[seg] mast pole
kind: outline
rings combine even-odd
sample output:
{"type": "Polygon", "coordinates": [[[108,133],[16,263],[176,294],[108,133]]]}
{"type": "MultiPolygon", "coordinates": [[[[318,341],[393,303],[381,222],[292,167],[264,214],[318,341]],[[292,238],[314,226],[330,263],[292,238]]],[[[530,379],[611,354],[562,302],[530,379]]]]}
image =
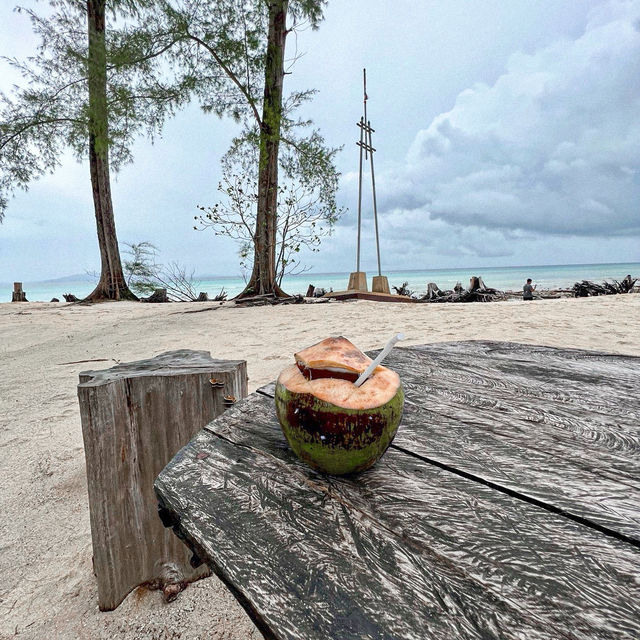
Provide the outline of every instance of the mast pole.
{"type": "Polygon", "coordinates": [[[375,224],[376,246],[377,252],[378,274],[381,277],[381,269],[380,250],[378,226],[376,191],[374,169],[372,137],[372,130],[369,122],[367,122],[368,144],[371,150],[370,155],[370,161],[372,185],[374,220],[375,224]]]}
{"type": "Polygon", "coordinates": [[[361,235],[361,218],[362,196],[363,161],[363,147],[364,125],[364,120],[361,116],[360,124],[359,165],[359,179],[358,202],[358,221],[357,244],[357,257],[356,272],[360,272],[360,257],[361,235]]]}

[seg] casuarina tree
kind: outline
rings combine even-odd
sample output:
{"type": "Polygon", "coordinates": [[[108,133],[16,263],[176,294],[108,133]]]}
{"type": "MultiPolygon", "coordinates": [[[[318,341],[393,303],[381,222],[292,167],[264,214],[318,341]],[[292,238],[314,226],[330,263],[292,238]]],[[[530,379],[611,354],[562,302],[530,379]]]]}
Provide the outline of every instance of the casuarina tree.
{"type": "Polygon", "coordinates": [[[151,33],[138,25],[145,24],[145,12],[152,10],[155,3],[149,0],[49,0],[54,12],[46,18],[26,9],[40,42],[37,54],[27,62],[10,61],[21,73],[26,83],[11,96],[1,95],[0,132],[0,214],[6,209],[9,194],[17,188],[26,189],[33,180],[56,168],[65,149],[71,148],[78,158],[88,158],[101,265],[100,280],[88,300],[112,300],[135,299],[124,278],[117,238],[111,191],[111,172],[131,160],[130,146],[135,135],[143,129],[153,136],[184,95],[178,86],[163,86],[155,67],[158,57],[174,43],[166,34],[151,33]],[[107,29],[107,22],[122,18],[122,27],[107,29]],[[138,90],[144,83],[145,91],[138,90]]]}
{"type": "Polygon", "coordinates": [[[336,149],[327,148],[318,130],[309,130],[310,121],[294,119],[294,110],[312,95],[313,91],[293,93],[285,98],[284,89],[286,40],[289,34],[302,26],[317,28],[322,18],[326,0],[221,0],[215,3],[192,0],[166,0],[163,4],[166,23],[163,28],[180,42],[170,50],[177,67],[183,75],[178,84],[192,86],[203,108],[220,116],[229,115],[242,124],[242,131],[232,143],[231,156],[243,156],[242,150],[254,146],[240,163],[253,154],[257,159],[257,183],[255,225],[251,238],[253,246],[252,274],[240,297],[261,294],[285,295],[278,285],[278,204],[280,171],[291,180],[303,184],[306,193],[315,193],[327,211],[326,224],[333,225],[339,212],[335,205],[338,174],[333,162],[336,149]],[[289,152],[282,157],[281,152],[281,145],[286,145],[289,152]]]}

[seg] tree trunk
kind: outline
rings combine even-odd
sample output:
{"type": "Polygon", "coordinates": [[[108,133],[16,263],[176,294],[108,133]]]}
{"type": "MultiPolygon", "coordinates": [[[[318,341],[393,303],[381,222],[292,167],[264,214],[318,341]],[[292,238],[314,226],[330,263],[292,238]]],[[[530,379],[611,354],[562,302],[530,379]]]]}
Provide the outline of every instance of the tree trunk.
{"type": "Polygon", "coordinates": [[[106,86],[105,0],[87,0],[88,36],[89,138],[89,161],[98,238],[101,257],[101,276],[96,288],[86,299],[91,301],[108,300],[138,300],[128,287],[123,272],[117,240],[110,186],[108,122],[108,112],[106,86]]]}
{"type": "Polygon", "coordinates": [[[269,25],[267,51],[265,66],[265,77],[262,122],[260,133],[260,146],[258,184],[258,193],[253,270],[250,280],[239,298],[265,294],[286,295],[278,285],[276,277],[277,206],[278,194],[278,158],[282,112],[285,46],[287,33],[286,22],[288,0],[270,0],[269,5],[269,25]]]}

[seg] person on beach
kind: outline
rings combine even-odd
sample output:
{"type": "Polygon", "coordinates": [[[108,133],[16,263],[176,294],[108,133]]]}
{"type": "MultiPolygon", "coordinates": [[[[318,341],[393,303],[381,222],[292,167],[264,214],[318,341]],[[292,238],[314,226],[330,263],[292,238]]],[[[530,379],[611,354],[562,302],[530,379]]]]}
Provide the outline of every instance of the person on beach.
{"type": "Polygon", "coordinates": [[[528,278],[525,285],[523,287],[523,300],[533,300],[533,291],[535,291],[537,285],[532,285],[532,279],[528,278]]]}

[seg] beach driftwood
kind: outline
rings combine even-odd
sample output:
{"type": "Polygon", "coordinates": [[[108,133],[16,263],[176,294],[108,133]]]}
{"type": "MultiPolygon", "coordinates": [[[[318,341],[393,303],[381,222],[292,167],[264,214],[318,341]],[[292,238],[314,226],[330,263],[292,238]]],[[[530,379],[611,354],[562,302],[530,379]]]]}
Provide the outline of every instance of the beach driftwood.
{"type": "Polygon", "coordinates": [[[12,302],[28,302],[26,297],[26,293],[22,289],[22,282],[14,282],[14,286],[12,294],[12,302]]]}
{"type": "Polygon", "coordinates": [[[68,293],[64,294],[63,295],[63,296],[66,302],[79,302],[79,300],[75,295],[68,293]]]}
{"type": "Polygon", "coordinates": [[[106,370],[81,372],[78,391],[86,460],[94,567],[98,588],[98,602],[100,610],[113,610],[137,585],[146,584],[162,589],[169,600],[187,583],[207,573],[202,569],[194,570],[190,563],[190,554],[175,536],[164,530],[158,517],[153,485],[155,478],[169,461],[197,432],[231,405],[229,398],[240,399],[247,395],[246,361],[213,360],[206,351],[181,350],[164,353],[152,359],[118,365],[106,370]]]}
{"type": "Polygon", "coordinates": [[[404,281],[400,286],[392,286],[393,290],[395,291],[395,295],[410,297],[414,295],[413,291],[409,289],[408,281],[404,281]]]}
{"type": "Polygon", "coordinates": [[[168,303],[169,301],[166,288],[161,288],[155,290],[153,294],[152,294],[146,298],[141,298],[141,302],[154,303],[168,303]]]}
{"type": "Polygon", "coordinates": [[[426,296],[429,300],[446,294],[442,291],[441,291],[436,283],[432,282],[428,283],[426,296]]]}
{"type": "Polygon", "coordinates": [[[441,291],[436,283],[429,283],[426,295],[420,298],[419,302],[434,302],[438,303],[455,302],[490,302],[505,299],[505,294],[497,289],[491,288],[486,286],[481,277],[477,276],[470,277],[470,285],[468,290],[462,289],[462,285],[458,282],[453,290],[441,291]]]}
{"type": "Polygon", "coordinates": [[[624,294],[632,291],[637,280],[636,278],[632,278],[631,275],[628,275],[620,281],[615,280],[611,283],[604,281],[601,285],[587,280],[574,283],[572,290],[574,297],[584,297],[606,295],[624,294]]]}

